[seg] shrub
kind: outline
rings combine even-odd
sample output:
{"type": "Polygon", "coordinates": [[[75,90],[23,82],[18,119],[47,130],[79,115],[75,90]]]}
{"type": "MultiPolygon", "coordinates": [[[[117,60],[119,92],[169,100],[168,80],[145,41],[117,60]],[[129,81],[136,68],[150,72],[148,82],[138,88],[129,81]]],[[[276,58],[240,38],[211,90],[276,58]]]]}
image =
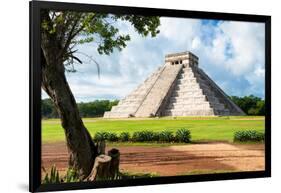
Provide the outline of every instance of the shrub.
{"type": "Polygon", "coordinates": [[[153,141],[159,141],[159,132],[154,132],[152,137],[153,139],[153,141]]]}
{"type": "MultiPolygon", "coordinates": [[[[42,182],[43,184],[60,183],[61,181],[60,179],[58,169],[57,171],[56,166],[53,166],[51,167],[50,176],[47,172],[42,182]]],[[[44,168],[43,170],[45,170],[44,168]]]]}
{"type": "Polygon", "coordinates": [[[108,139],[109,133],[110,132],[106,132],[100,131],[102,132],[96,132],[94,136],[94,140],[97,141],[103,141],[108,139]]]}
{"type": "Polygon", "coordinates": [[[132,141],[140,142],[153,141],[154,132],[150,131],[141,131],[137,132],[134,132],[132,137],[132,141]]]}
{"type": "Polygon", "coordinates": [[[67,172],[64,178],[63,177],[63,182],[69,183],[72,182],[76,182],[80,181],[79,178],[78,172],[76,170],[69,168],[67,171],[67,172]]]}
{"type": "Polygon", "coordinates": [[[113,142],[118,141],[118,139],[119,139],[117,134],[115,133],[100,131],[101,132],[96,132],[94,136],[94,141],[103,141],[105,140],[113,142]]]}
{"type": "Polygon", "coordinates": [[[191,141],[191,134],[189,130],[184,128],[177,130],[175,137],[175,139],[177,142],[181,142],[188,143],[191,141]]]}
{"type": "Polygon", "coordinates": [[[130,136],[129,132],[123,132],[121,133],[120,133],[119,137],[120,141],[124,142],[129,141],[130,137],[130,136]]]}
{"type": "Polygon", "coordinates": [[[44,178],[43,179],[42,183],[45,184],[63,183],[64,182],[68,183],[71,182],[80,182],[78,173],[74,170],[69,168],[67,171],[66,175],[62,177],[61,178],[58,170],[57,170],[55,165],[51,167],[51,169],[50,174],[47,173],[44,167],[43,170],[46,174],[44,178]]]}
{"type": "Polygon", "coordinates": [[[246,130],[244,131],[238,131],[234,133],[234,142],[259,142],[264,141],[264,133],[256,131],[257,130],[246,130]]]}
{"type": "Polygon", "coordinates": [[[159,134],[159,141],[162,142],[172,142],[174,139],[173,132],[171,131],[161,131],[159,134]]]}
{"type": "Polygon", "coordinates": [[[116,133],[108,133],[107,138],[107,140],[113,142],[118,141],[118,137],[116,133]]]}

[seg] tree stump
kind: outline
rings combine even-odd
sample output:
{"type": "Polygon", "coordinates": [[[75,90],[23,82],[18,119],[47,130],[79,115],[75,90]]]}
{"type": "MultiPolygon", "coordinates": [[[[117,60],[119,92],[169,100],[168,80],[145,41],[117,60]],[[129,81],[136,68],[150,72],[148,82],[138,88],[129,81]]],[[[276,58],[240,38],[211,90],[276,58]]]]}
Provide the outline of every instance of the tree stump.
{"type": "Polygon", "coordinates": [[[120,157],[120,153],[118,149],[112,148],[114,149],[109,150],[108,152],[108,156],[112,157],[111,158],[110,169],[109,171],[111,179],[117,179],[117,178],[119,174],[119,169],[120,157]]]}
{"type": "MultiPolygon", "coordinates": [[[[94,165],[90,174],[85,180],[86,181],[106,180],[109,180],[118,179],[119,173],[120,153],[118,149],[112,148],[114,149],[109,150],[107,155],[102,154],[96,157],[95,160],[94,165]]],[[[101,153],[99,152],[105,151],[105,143],[101,143],[105,141],[103,141],[98,143],[97,144],[98,152],[101,153]]]]}
{"type": "Polygon", "coordinates": [[[100,155],[96,157],[94,165],[90,175],[87,177],[86,181],[91,181],[100,180],[109,179],[110,177],[111,176],[109,170],[110,172],[111,157],[107,155],[100,155]]]}

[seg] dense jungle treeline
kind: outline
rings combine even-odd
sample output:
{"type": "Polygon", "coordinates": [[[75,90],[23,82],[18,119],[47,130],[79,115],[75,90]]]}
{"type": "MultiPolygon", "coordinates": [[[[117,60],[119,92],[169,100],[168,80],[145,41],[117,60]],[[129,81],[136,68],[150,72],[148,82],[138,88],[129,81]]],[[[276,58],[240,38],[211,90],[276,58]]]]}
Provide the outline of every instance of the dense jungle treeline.
{"type": "MultiPolygon", "coordinates": [[[[78,107],[81,117],[102,117],[105,111],[110,111],[112,107],[113,106],[118,104],[118,100],[94,100],[96,101],[86,102],[82,102],[78,103],[78,107]]],[[[231,96],[232,101],[238,105],[247,115],[265,115],[265,101],[262,99],[258,97],[251,95],[242,97],[235,96],[231,96]]],[[[58,118],[58,114],[51,99],[43,99],[41,105],[41,110],[42,118],[58,118]]]]}

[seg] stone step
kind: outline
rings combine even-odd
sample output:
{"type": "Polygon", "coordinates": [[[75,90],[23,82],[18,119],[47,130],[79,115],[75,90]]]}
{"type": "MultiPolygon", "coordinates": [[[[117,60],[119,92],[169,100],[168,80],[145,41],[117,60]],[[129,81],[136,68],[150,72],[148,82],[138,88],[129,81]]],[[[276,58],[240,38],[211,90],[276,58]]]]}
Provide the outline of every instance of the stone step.
{"type": "Polygon", "coordinates": [[[181,78],[183,79],[178,79],[177,82],[177,84],[188,84],[193,83],[198,84],[197,79],[195,78],[181,78]]]}
{"type": "Polygon", "coordinates": [[[216,115],[227,116],[231,115],[230,111],[227,109],[225,110],[215,110],[215,113],[216,115]]]}
{"type": "Polygon", "coordinates": [[[178,110],[193,109],[207,109],[212,108],[209,103],[186,103],[182,104],[173,104],[175,105],[169,104],[171,105],[167,106],[166,110],[178,110]]]}
{"type": "Polygon", "coordinates": [[[202,94],[200,90],[196,91],[192,91],[192,90],[189,92],[183,92],[179,90],[180,91],[174,92],[171,96],[171,97],[186,98],[200,97],[203,96],[201,97],[206,96],[202,94]]]}
{"type": "Polygon", "coordinates": [[[200,110],[184,111],[166,111],[164,112],[164,116],[210,116],[215,115],[213,110],[211,109],[207,110],[200,110]]]}
{"type": "Polygon", "coordinates": [[[182,72],[180,76],[178,77],[181,78],[185,78],[183,77],[191,78],[195,78],[195,75],[191,72],[182,72]]]}
{"type": "Polygon", "coordinates": [[[200,88],[199,84],[192,84],[188,85],[184,84],[180,84],[176,86],[175,89],[176,90],[183,90],[181,89],[188,90],[195,90],[193,91],[197,90],[201,90],[201,86],[200,88]]]}
{"type": "Polygon", "coordinates": [[[202,90],[200,89],[196,90],[175,90],[173,93],[174,96],[199,96],[204,95],[202,90]]]}
{"type": "Polygon", "coordinates": [[[225,110],[226,109],[224,105],[220,103],[214,103],[209,105],[211,106],[211,107],[217,110],[225,110]]]}
{"type": "Polygon", "coordinates": [[[180,103],[178,102],[182,103],[197,102],[207,102],[206,97],[207,96],[201,95],[203,96],[189,97],[179,97],[171,96],[169,102],[172,103],[180,103]]]}
{"type": "Polygon", "coordinates": [[[115,112],[117,113],[113,112],[107,111],[109,112],[105,112],[104,114],[104,118],[126,118],[130,117],[130,114],[121,112],[115,112]]]}
{"type": "Polygon", "coordinates": [[[207,100],[211,103],[220,103],[219,99],[216,97],[208,95],[205,96],[207,96],[207,100]]]}
{"type": "Polygon", "coordinates": [[[141,101],[141,99],[137,98],[133,99],[130,99],[122,101],[119,101],[118,105],[124,105],[125,103],[125,105],[133,103],[133,104],[136,103],[140,103],[141,101]]]}

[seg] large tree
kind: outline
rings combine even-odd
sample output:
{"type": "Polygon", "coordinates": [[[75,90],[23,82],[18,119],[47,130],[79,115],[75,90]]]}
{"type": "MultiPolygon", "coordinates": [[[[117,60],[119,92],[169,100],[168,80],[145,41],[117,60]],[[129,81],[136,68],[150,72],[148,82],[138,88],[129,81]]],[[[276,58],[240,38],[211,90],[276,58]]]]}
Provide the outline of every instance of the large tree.
{"type": "Polygon", "coordinates": [[[153,37],[159,33],[158,27],[160,23],[159,17],[151,17],[131,15],[120,15],[96,13],[88,13],[65,11],[59,11],[41,10],[41,55],[42,77],[42,89],[49,95],[55,106],[60,117],[62,126],[64,130],[68,149],[70,157],[69,160],[69,166],[77,170],[81,179],[85,179],[91,172],[97,153],[96,146],[81,119],[75,99],[67,82],[65,74],[66,70],[75,71],[73,66],[75,62],[82,63],[81,59],[76,54],[77,50],[76,48],[77,44],[90,43],[97,45],[97,50],[99,54],[110,54],[116,49],[120,50],[125,47],[130,38],[129,34],[119,34],[119,30],[116,26],[116,22],[122,21],[129,22],[140,35],[145,36],[151,35],[153,37]]]}

